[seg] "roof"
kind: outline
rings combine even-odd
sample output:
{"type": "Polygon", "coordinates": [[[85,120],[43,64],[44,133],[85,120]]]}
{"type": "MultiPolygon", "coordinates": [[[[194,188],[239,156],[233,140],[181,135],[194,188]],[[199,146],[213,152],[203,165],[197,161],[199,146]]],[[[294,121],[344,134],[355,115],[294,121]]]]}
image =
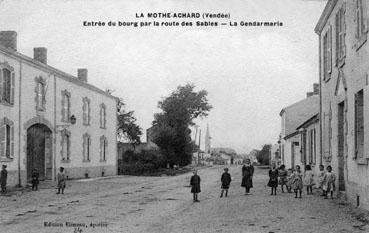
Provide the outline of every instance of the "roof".
{"type": "Polygon", "coordinates": [[[339,0],[328,0],[328,1],[318,22],[314,30],[319,36],[321,32],[329,18],[329,17],[331,14],[338,1],[339,0]]]}
{"type": "Polygon", "coordinates": [[[306,121],[296,128],[296,130],[297,130],[308,127],[309,126],[315,123],[319,122],[319,114],[318,114],[314,115],[314,116],[310,118],[306,121]]]}
{"type": "Polygon", "coordinates": [[[318,114],[319,110],[319,95],[314,95],[309,97],[295,103],[287,107],[283,108],[280,115],[285,119],[281,122],[285,125],[282,125],[283,134],[282,136],[284,137],[294,133],[296,130],[296,128],[315,115],[318,114]]]}
{"type": "Polygon", "coordinates": [[[17,59],[20,59],[25,62],[32,66],[34,66],[40,69],[51,73],[56,75],[61,78],[67,81],[83,87],[93,91],[100,94],[104,95],[117,101],[119,100],[119,98],[112,95],[99,88],[95,87],[95,86],[88,83],[80,80],[76,77],[67,73],[64,72],[51,66],[40,62],[27,56],[12,49],[9,49],[5,47],[0,45],[0,52],[2,52],[7,55],[11,56],[17,59]]]}

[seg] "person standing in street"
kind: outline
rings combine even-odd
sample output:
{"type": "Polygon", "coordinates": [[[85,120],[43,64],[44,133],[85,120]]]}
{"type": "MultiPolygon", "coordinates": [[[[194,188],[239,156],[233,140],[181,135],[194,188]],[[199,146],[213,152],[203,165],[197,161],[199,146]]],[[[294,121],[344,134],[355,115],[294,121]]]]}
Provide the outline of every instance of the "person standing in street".
{"type": "Polygon", "coordinates": [[[288,190],[287,185],[287,177],[288,173],[285,169],[285,165],[282,164],[280,167],[280,168],[278,172],[279,178],[279,183],[281,187],[282,193],[284,192],[283,186],[284,187],[285,185],[287,190],[288,190]]]}
{"type": "Polygon", "coordinates": [[[223,196],[224,190],[225,192],[225,197],[227,197],[229,188],[231,181],[232,181],[231,176],[228,172],[228,168],[224,168],[224,172],[221,177],[221,184],[222,182],[221,190],[222,188],[220,198],[224,197],[223,196]]]}
{"type": "Polygon", "coordinates": [[[60,190],[62,195],[63,193],[64,195],[64,190],[66,186],[65,179],[64,167],[60,167],[59,170],[58,174],[57,175],[58,188],[58,192],[55,194],[60,194],[60,190]]]}
{"type": "Polygon", "coordinates": [[[251,163],[250,159],[246,159],[245,162],[245,163],[242,168],[242,182],[241,186],[244,187],[245,187],[245,195],[248,195],[250,191],[250,187],[251,189],[253,186],[253,184],[252,180],[254,172],[254,168],[251,164],[251,163]]]}
{"type": "Polygon", "coordinates": [[[190,184],[192,188],[191,189],[191,193],[193,193],[193,201],[195,202],[199,202],[198,197],[198,193],[202,192],[201,191],[200,184],[201,180],[199,176],[198,174],[197,176],[197,172],[195,169],[193,172],[193,175],[190,180],[190,184]]]}
{"type": "Polygon", "coordinates": [[[6,165],[2,165],[2,169],[0,175],[0,180],[1,192],[4,193],[6,192],[7,178],[7,169],[6,171],[7,166],[6,165]]]}
{"type": "Polygon", "coordinates": [[[291,186],[295,193],[295,198],[298,198],[298,194],[299,192],[299,197],[302,198],[302,193],[303,185],[301,169],[299,165],[296,165],[296,168],[294,172],[293,171],[292,180],[292,184],[291,186]]]}
{"type": "Polygon", "coordinates": [[[304,176],[304,185],[306,186],[307,194],[307,195],[312,194],[313,194],[312,189],[314,182],[314,174],[312,170],[310,165],[306,165],[304,176]]]}
{"type": "Polygon", "coordinates": [[[326,194],[324,188],[323,190],[324,182],[324,175],[325,177],[324,165],[319,165],[319,170],[317,184],[318,182],[318,188],[322,190],[322,192],[321,196],[325,196],[326,194]]]}
{"type": "Polygon", "coordinates": [[[278,186],[278,169],[277,171],[276,166],[274,163],[272,166],[272,169],[269,170],[269,179],[270,177],[268,184],[269,187],[271,187],[271,195],[276,195],[276,190],[278,186]]]}
{"type": "Polygon", "coordinates": [[[38,173],[37,169],[33,169],[32,176],[32,192],[33,190],[37,191],[38,190],[39,178],[39,171],[38,173]]]}
{"type": "Polygon", "coordinates": [[[333,194],[335,190],[335,182],[336,178],[334,173],[332,172],[332,168],[329,164],[329,166],[327,166],[327,171],[324,176],[324,183],[325,195],[325,199],[328,199],[328,195],[330,192],[331,199],[333,199],[333,194]]]}

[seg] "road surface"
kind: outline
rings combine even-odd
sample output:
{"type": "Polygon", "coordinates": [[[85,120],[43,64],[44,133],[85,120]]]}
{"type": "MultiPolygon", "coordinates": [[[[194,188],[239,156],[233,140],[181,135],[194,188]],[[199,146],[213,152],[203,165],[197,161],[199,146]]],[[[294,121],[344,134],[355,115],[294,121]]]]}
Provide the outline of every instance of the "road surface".
{"type": "Polygon", "coordinates": [[[369,232],[368,226],[353,215],[354,208],[337,199],[331,200],[325,200],[317,194],[308,196],[304,195],[302,199],[295,199],[294,194],[282,193],[278,190],[277,196],[270,196],[270,188],[266,187],[268,170],[262,169],[256,169],[254,177],[254,187],[251,191],[251,195],[244,195],[244,190],[240,187],[241,179],[241,167],[229,167],[233,179],[228,198],[220,198],[220,177],[224,167],[220,166],[198,170],[202,181],[202,191],[199,196],[200,203],[193,203],[189,186],[190,173],[172,177],[143,177],[123,176],[111,178],[69,181],[64,195],[56,195],[55,188],[45,187],[39,191],[19,193],[9,196],[0,196],[0,233],[15,232],[46,232],[50,233],[59,232],[157,232],[286,232],[369,232]]]}

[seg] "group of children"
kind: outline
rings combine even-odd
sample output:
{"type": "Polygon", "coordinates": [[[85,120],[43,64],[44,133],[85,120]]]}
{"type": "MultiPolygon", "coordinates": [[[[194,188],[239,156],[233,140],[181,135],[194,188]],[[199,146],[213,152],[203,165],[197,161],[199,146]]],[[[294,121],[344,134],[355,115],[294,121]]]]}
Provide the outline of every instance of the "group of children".
{"type": "Polygon", "coordinates": [[[283,193],[285,185],[287,189],[287,192],[292,193],[292,189],[295,194],[295,198],[302,198],[302,191],[304,186],[306,187],[307,195],[313,194],[313,187],[316,183],[317,188],[322,190],[321,196],[323,196],[327,199],[329,193],[332,199],[335,188],[335,175],[332,171],[332,167],[328,165],[325,172],[323,164],[319,166],[319,172],[317,176],[317,180],[313,178],[315,176],[310,165],[306,165],[304,173],[301,171],[301,167],[298,164],[293,170],[293,168],[286,170],[284,165],[282,165],[277,169],[275,165],[273,165],[272,169],[269,170],[269,179],[268,186],[271,187],[271,195],[276,195],[276,190],[279,184],[283,193]]]}
{"type": "MultiPolygon", "coordinates": [[[[66,177],[63,166],[62,168],[61,166],[57,175],[57,182],[58,190],[57,194],[64,194],[64,190],[66,185],[65,183],[66,177]]],[[[1,193],[5,193],[6,192],[7,178],[7,169],[6,171],[7,166],[6,165],[2,165],[2,169],[0,173],[0,179],[1,193]]],[[[39,178],[39,173],[37,169],[33,169],[32,172],[31,177],[32,191],[36,191],[38,190],[39,178]]]]}

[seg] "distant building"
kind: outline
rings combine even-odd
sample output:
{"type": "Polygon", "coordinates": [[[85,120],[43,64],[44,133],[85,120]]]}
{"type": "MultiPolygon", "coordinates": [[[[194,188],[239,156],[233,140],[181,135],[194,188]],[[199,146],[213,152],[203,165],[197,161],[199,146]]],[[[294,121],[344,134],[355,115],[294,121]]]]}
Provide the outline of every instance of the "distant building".
{"type": "Polygon", "coordinates": [[[279,153],[279,145],[277,144],[275,144],[271,146],[270,151],[270,164],[276,164],[274,165],[279,166],[281,165],[281,161],[279,153]]]}
{"type": "Polygon", "coordinates": [[[22,185],[31,180],[32,169],[37,169],[41,180],[55,180],[58,168],[62,166],[66,169],[66,174],[68,178],[92,177],[117,174],[117,140],[116,133],[117,121],[116,112],[118,99],[106,92],[88,83],[87,69],[78,69],[78,75],[74,76],[59,70],[47,64],[47,48],[34,48],[33,59],[17,51],[17,33],[13,31],[0,31],[0,163],[8,166],[8,182],[10,186],[18,184],[22,185]]]}
{"type": "MultiPolygon", "coordinates": [[[[319,112],[319,85],[314,83],[314,92],[307,92],[307,98],[300,101],[282,109],[280,113],[281,119],[281,125],[280,142],[279,140],[280,148],[279,148],[281,159],[281,163],[285,165],[288,168],[294,167],[296,165],[304,165],[305,163],[304,159],[301,153],[301,137],[300,133],[297,129],[300,125],[315,115],[319,112]]],[[[317,161],[313,161],[313,165],[315,165],[317,161]]]]}
{"type": "Polygon", "coordinates": [[[209,126],[207,123],[207,126],[205,138],[205,154],[210,154],[211,152],[211,138],[209,130],[209,126]]]}

